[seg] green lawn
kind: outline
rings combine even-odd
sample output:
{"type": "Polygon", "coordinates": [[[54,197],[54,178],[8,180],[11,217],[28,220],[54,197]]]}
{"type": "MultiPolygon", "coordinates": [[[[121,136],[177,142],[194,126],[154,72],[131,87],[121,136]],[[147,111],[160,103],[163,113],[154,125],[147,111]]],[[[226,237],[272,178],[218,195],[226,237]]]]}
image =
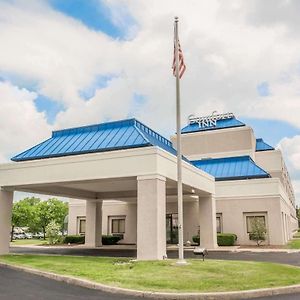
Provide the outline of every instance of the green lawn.
{"type": "Polygon", "coordinates": [[[242,290],[291,285],[300,283],[300,268],[284,265],[260,262],[233,261],[207,260],[204,262],[199,259],[188,260],[189,265],[179,266],[175,264],[176,260],[158,261],[145,261],[133,262],[126,258],[85,257],[32,255],[7,255],[5,256],[0,256],[0,261],[18,265],[22,265],[59,274],[70,275],[110,285],[141,290],[163,291],[176,292],[209,292],[242,290]]]}
{"type": "Polygon", "coordinates": [[[39,239],[22,239],[18,240],[15,240],[9,244],[12,246],[17,245],[43,245],[47,244],[47,240],[39,239]]]}
{"type": "Polygon", "coordinates": [[[300,239],[294,239],[290,241],[287,246],[289,247],[287,248],[294,249],[300,249],[300,239]]]}
{"type": "Polygon", "coordinates": [[[300,238],[300,232],[296,232],[293,237],[296,238],[300,238]]]}

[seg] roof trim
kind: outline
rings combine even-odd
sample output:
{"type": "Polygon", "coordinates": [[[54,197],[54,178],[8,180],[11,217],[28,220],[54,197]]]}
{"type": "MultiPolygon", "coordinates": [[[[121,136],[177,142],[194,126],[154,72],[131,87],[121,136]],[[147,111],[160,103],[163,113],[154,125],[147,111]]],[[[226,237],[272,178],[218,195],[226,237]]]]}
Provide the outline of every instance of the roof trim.
{"type": "Polygon", "coordinates": [[[253,159],[249,156],[247,155],[243,155],[245,156],[238,156],[228,157],[216,158],[206,159],[191,161],[192,164],[215,177],[216,182],[217,181],[224,181],[250,179],[267,178],[271,178],[271,175],[255,163],[253,159]],[[209,161],[216,163],[220,162],[221,164],[222,160],[225,163],[231,160],[235,160],[242,161],[246,160],[250,162],[264,174],[243,175],[233,176],[218,176],[214,175],[203,169],[199,166],[197,166],[197,163],[203,162],[205,163],[209,161]]]}
{"type": "Polygon", "coordinates": [[[122,120],[71,128],[53,131],[50,138],[24,151],[11,158],[12,161],[25,161],[59,157],[92,153],[110,151],[121,150],[151,146],[158,146],[176,156],[176,151],[169,140],[139,121],[134,118],[122,120]],[[125,132],[127,135],[124,137],[125,132]]]}
{"type": "Polygon", "coordinates": [[[263,140],[263,138],[257,138],[256,141],[256,150],[255,150],[256,152],[269,151],[275,150],[275,148],[270,145],[263,140]]]}

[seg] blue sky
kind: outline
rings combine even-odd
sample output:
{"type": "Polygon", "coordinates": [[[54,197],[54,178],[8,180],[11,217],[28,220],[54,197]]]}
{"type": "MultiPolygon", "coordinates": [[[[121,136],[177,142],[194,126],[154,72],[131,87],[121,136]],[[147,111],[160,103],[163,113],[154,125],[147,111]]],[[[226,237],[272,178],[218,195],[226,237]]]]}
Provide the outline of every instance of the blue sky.
{"type": "Polygon", "coordinates": [[[238,118],[245,123],[253,128],[256,138],[262,138],[269,144],[274,147],[278,144],[281,139],[285,137],[289,137],[290,138],[300,133],[300,129],[286,122],[277,120],[260,119],[240,117],[242,118],[238,118]]]}
{"type": "Polygon", "coordinates": [[[102,1],[96,0],[49,0],[50,5],[56,10],[61,12],[84,23],[88,27],[93,30],[100,31],[105,33],[113,38],[124,38],[125,34],[124,30],[123,30],[115,25],[110,18],[110,13],[109,9],[102,1]]]}
{"type": "Polygon", "coordinates": [[[124,23],[118,23],[118,21],[113,19],[111,10],[103,1],[99,0],[48,0],[50,5],[56,10],[62,13],[75,19],[80,21],[89,28],[96,31],[102,32],[115,39],[125,40],[128,36],[128,28],[137,24],[132,16],[127,12],[125,7],[123,7],[122,16],[124,23]],[[126,26],[123,25],[126,23],[126,26]]]}
{"type": "MultiPolygon", "coordinates": [[[[126,16],[127,27],[122,26],[112,20],[112,14],[109,7],[103,2],[99,0],[48,0],[49,6],[65,15],[75,19],[81,22],[90,29],[96,31],[104,33],[113,39],[122,40],[126,39],[128,28],[136,23],[134,19],[129,13],[126,16]]],[[[284,121],[268,119],[245,118],[236,116],[241,120],[254,128],[256,137],[262,137],[273,146],[276,146],[279,141],[285,137],[292,137],[300,132],[298,128],[284,121]]],[[[38,112],[44,112],[49,124],[54,124],[58,113],[66,110],[63,104],[42,94],[38,94],[34,102],[38,112]]],[[[101,75],[96,75],[90,85],[79,91],[79,96],[87,102],[94,96],[97,89],[106,88],[110,81],[118,76],[117,74],[101,75]]],[[[24,87],[32,91],[38,90],[38,83],[30,78],[25,78],[17,74],[3,71],[0,74],[0,80],[8,80],[19,86],[24,87]]],[[[137,93],[133,93],[132,98],[131,107],[127,117],[134,117],[143,107],[147,101],[147,97],[137,93]]],[[[271,95],[270,88],[268,81],[263,81],[256,86],[256,93],[261,97],[266,97],[271,95]]],[[[173,129],[170,133],[173,134],[173,129]]],[[[167,134],[166,130],[164,133],[167,134]]]]}
{"type": "Polygon", "coordinates": [[[168,0],[162,1],[54,0],[33,1],[13,0],[2,0],[0,4],[0,36],[1,44],[0,67],[0,97],[4,108],[0,112],[0,120],[3,124],[0,160],[8,161],[12,152],[17,153],[50,136],[51,130],[97,123],[129,117],[135,117],[167,137],[175,132],[175,88],[171,68],[173,52],[173,19],[178,13],[180,20],[180,39],[187,68],[182,80],[182,109],[186,115],[182,115],[182,120],[186,120],[188,114],[206,115],[217,109],[219,113],[230,111],[239,119],[254,129],[256,137],[261,137],[274,147],[279,143],[287,161],[298,171],[297,153],[300,146],[300,121],[299,117],[300,107],[300,41],[299,22],[296,1],[281,1],[285,11],[278,24],[278,7],[259,1],[250,2],[241,0],[226,3],[217,0],[188,2],[168,0]],[[282,141],[286,137],[291,139],[282,141]]]}

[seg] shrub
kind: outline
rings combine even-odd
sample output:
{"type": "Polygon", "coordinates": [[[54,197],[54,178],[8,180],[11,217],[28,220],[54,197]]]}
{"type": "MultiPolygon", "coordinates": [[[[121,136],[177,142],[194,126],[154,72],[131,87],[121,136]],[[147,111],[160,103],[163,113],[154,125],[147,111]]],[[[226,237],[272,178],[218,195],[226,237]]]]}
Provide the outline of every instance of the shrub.
{"type": "Polygon", "coordinates": [[[50,245],[54,245],[62,242],[61,232],[60,230],[61,226],[54,221],[51,221],[46,227],[45,233],[46,231],[46,235],[48,238],[48,242],[50,245]]]}
{"type": "Polygon", "coordinates": [[[69,244],[67,243],[74,244],[84,244],[85,242],[85,236],[81,235],[67,235],[69,236],[65,236],[64,241],[64,243],[69,244]]]}
{"type": "Polygon", "coordinates": [[[218,246],[233,246],[237,238],[236,234],[230,233],[221,233],[217,234],[217,242],[218,246]]]}
{"type": "Polygon", "coordinates": [[[200,245],[200,236],[198,235],[194,235],[192,238],[193,242],[199,245],[200,245]]]}
{"type": "Polygon", "coordinates": [[[121,236],[106,235],[102,235],[102,244],[105,245],[114,245],[118,243],[122,238],[121,236]]]}
{"type": "Polygon", "coordinates": [[[251,224],[251,233],[249,233],[249,239],[255,241],[256,241],[258,247],[266,238],[266,231],[267,233],[266,227],[264,223],[261,219],[257,218],[254,218],[251,224]]]}
{"type": "MultiPolygon", "coordinates": [[[[217,236],[217,242],[218,246],[233,246],[237,239],[237,235],[232,233],[218,233],[217,236]]],[[[199,245],[200,245],[200,236],[198,235],[194,235],[192,238],[193,242],[199,245]]]]}

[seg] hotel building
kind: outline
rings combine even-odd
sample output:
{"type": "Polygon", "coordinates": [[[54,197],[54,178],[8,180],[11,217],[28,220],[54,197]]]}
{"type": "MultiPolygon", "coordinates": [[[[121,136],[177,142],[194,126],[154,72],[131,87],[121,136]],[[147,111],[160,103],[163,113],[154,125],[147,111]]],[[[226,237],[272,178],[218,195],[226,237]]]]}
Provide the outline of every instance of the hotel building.
{"type": "MultiPolygon", "coordinates": [[[[176,134],[169,140],[135,119],[124,120],[56,131],[52,133],[52,137],[12,158],[12,163],[0,165],[0,253],[6,253],[8,249],[8,241],[5,234],[9,235],[10,215],[13,191],[26,191],[70,197],[69,212],[68,234],[85,234],[87,246],[94,247],[101,246],[101,234],[110,234],[122,236],[121,244],[137,244],[137,259],[162,259],[166,254],[166,244],[177,243],[177,217],[176,134]]],[[[184,242],[192,241],[192,237],[200,232],[201,246],[212,249],[217,247],[216,232],[233,233],[237,235],[237,245],[250,245],[254,243],[249,238],[253,218],[258,218],[264,223],[267,230],[267,238],[264,243],[270,245],[285,245],[298,226],[293,188],[281,152],[255,136],[253,129],[239,120],[232,113],[197,118],[190,115],[188,124],[182,130],[183,176],[183,214],[184,242]]]]}

